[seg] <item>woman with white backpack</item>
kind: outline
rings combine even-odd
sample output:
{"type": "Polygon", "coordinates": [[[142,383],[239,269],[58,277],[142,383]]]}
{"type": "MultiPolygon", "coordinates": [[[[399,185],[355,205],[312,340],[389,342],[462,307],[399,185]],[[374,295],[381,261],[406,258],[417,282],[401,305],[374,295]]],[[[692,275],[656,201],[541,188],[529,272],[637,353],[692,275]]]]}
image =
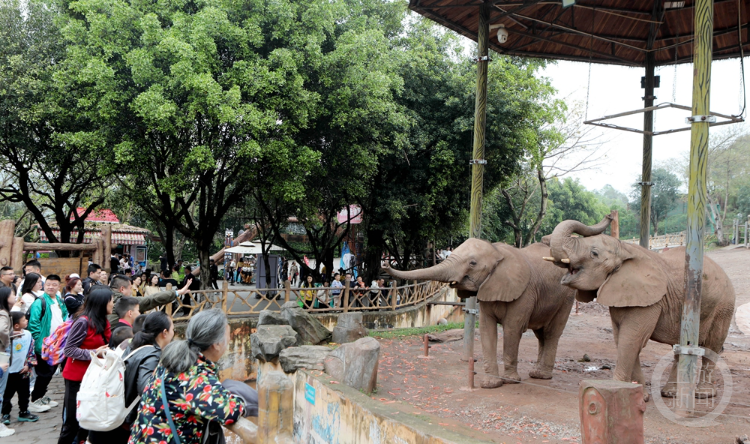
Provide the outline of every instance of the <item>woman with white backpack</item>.
{"type": "MultiPolygon", "coordinates": [[[[146,316],[142,329],[137,333],[124,353],[125,361],[124,383],[125,389],[125,405],[128,406],[143,393],[145,386],[149,383],[158,364],[162,351],[172,340],[174,336],[174,329],[171,317],[162,311],[154,311],[146,316]]],[[[132,425],[135,421],[138,411],[138,403],[132,409],[121,426],[107,432],[89,431],[88,441],[92,444],[126,444],[129,438],[132,425]]]]}
{"type": "Polygon", "coordinates": [[[64,354],[67,358],[65,366],[62,374],[65,381],[65,392],[63,414],[63,421],[58,444],[68,444],[85,442],[89,431],[81,428],[76,418],[77,396],[84,376],[90,364],[92,350],[97,355],[103,357],[106,352],[111,336],[110,324],[106,316],[112,313],[113,307],[112,291],[108,287],[102,286],[94,286],[87,297],[82,310],[76,313],[65,343],[64,354]]]}

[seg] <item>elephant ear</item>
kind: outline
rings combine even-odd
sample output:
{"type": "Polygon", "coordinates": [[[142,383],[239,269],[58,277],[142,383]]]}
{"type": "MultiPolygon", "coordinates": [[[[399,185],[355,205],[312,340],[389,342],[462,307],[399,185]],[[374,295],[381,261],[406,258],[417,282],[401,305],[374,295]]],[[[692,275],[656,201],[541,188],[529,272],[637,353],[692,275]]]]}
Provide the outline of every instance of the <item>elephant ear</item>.
{"type": "Polygon", "coordinates": [[[576,295],[575,297],[577,301],[585,303],[592,302],[597,296],[597,292],[595,291],[583,290],[576,290],[576,295]]]}
{"type": "Polygon", "coordinates": [[[546,235],[541,238],[541,243],[547,246],[550,246],[551,239],[551,235],[546,235]]]}
{"type": "Polygon", "coordinates": [[[599,289],[597,295],[597,302],[602,305],[613,307],[644,307],[652,305],[660,301],[667,294],[667,276],[663,269],[663,265],[658,263],[648,252],[640,247],[621,243],[622,253],[625,258],[620,268],[611,273],[605,282],[599,289]]]}
{"type": "Polygon", "coordinates": [[[498,244],[493,244],[498,253],[496,258],[494,268],[479,288],[477,295],[478,301],[491,302],[510,302],[519,298],[525,291],[530,279],[530,268],[527,262],[517,249],[506,245],[498,244]]]}

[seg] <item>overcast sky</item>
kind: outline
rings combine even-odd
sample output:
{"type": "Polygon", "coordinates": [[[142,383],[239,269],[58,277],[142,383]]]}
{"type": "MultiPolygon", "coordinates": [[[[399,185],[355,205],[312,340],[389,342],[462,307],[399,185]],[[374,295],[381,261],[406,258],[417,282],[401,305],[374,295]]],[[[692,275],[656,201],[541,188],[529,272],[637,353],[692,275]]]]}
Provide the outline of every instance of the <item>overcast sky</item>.
{"type": "MultiPolygon", "coordinates": [[[[635,133],[610,129],[600,129],[604,142],[602,149],[607,152],[607,157],[599,168],[573,174],[589,189],[599,189],[608,183],[627,194],[641,172],[643,135],[635,133]]],[[[640,79],[644,74],[644,69],[592,64],[587,117],[591,119],[642,108],[644,91],[640,86],[640,79]]],[[[714,62],[712,70],[711,111],[725,114],[739,114],[742,104],[741,77],[739,59],[714,62]]],[[[560,95],[572,104],[577,101],[585,103],[586,99],[589,64],[561,61],[542,72],[550,79],[560,95]]],[[[672,66],[657,68],[657,75],[661,75],[661,87],[655,90],[656,103],[671,102],[690,106],[692,89],[692,64],[683,64],[676,67],[672,66]]],[[[655,168],[661,164],[674,164],[676,159],[687,158],[690,146],[690,131],[654,137],[653,163],[655,168]]],[[[655,112],[655,131],[664,130],[686,126],[684,119],[690,115],[689,111],[669,109],[655,112]]],[[[610,121],[616,124],[643,129],[643,113],[610,121]]]]}

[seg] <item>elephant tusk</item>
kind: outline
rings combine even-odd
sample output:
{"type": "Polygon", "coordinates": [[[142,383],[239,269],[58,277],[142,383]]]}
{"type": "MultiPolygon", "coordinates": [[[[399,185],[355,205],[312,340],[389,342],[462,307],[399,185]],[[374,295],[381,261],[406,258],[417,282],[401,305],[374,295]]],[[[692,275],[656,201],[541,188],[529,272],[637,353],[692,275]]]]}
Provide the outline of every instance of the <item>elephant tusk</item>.
{"type": "Polygon", "coordinates": [[[568,264],[570,263],[570,259],[566,258],[562,259],[559,261],[566,264],[568,264]]]}
{"type": "Polygon", "coordinates": [[[553,262],[556,260],[552,257],[543,257],[542,259],[546,261],[550,261],[553,262]]]}

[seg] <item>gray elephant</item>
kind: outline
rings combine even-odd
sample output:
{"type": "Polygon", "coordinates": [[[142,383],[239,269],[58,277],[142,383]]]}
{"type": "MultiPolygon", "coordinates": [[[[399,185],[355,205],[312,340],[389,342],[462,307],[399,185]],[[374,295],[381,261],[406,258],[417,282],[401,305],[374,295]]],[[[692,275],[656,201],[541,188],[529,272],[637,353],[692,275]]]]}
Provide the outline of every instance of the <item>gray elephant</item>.
{"type": "MultiPolygon", "coordinates": [[[[612,219],[611,214],[597,225],[589,227],[577,221],[568,220],[558,224],[549,239],[552,257],[546,258],[567,271],[560,283],[577,290],[576,298],[583,302],[589,302],[596,298],[598,303],[609,307],[617,353],[617,362],[614,376],[615,380],[644,382],[639,359],[640,352],[649,340],[672,345],[679,343],[684,298],[685,266],[685,248],[673,248],[661,254],[643,248],[637,245],[625,243],[603,233],[612,219]],[[572,237],[574,233],[584,237],[572,237]]],[[[735,295],[731,282],[725,272],[710,258],[705,256],[700,314],[699,346],[721,353],[734,311],[735,295]]],[[[715,364],[704,357],[695,397],[714,397],[716,392],[711,375],[715,364]]],[[[674,364],[667,384],[662,390],[662,396],[675,397],[676,366],[674,364]]],[[[644,398],[649,399],[644,386],[644,398]]]]}
{"type": "Polygon", "coordinates": [[[478,239],[469,239],[461,245],[443,262],[433,267],[412,271],[399,271],[386,267],[386,271],[395,278],[413,280],[431,280],[450,283],[461,299],[477,295],[480,307],[480,327],[485,375],[481,382],[481,388],[498,388],[504,383],[516,383],[521,381],[517,371],[519,342],[523,333],[528,329],[533,330],[539,342],[539,351],[535,369],[529,373],[532,378],[551,379],[559,339],[564,329],[572,307],[575,292],[559,283],[565,271],[541,259],[549,254],[549,247],[542,244],[534,244],[522,249],[478,239]],[[503,347],[504,375],[500,377],[497,360],[497,323],[503,326],[503,347]]]}

